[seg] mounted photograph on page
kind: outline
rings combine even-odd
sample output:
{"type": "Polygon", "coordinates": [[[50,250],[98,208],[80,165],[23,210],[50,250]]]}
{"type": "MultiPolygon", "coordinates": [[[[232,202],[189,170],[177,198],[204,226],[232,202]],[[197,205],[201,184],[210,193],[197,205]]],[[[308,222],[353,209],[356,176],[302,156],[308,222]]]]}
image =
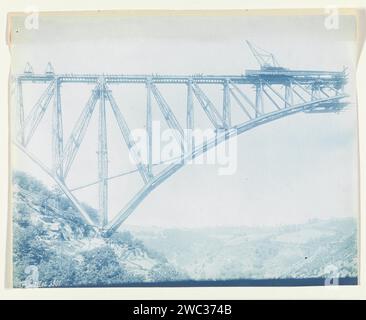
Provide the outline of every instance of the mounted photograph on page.
{"type": "Polygon", "coordinates": [[[359,182],[356,74],[360,46],[358,11],[335,9],[331,10],[220,11],[36,12],[10,14],[8,18],[8,41],[11,58],[9,82],[9,102],[11,137],[11,158],[12,286],[17,288],[83,287],[306,286],[357,285],[359,276],[358,234],[359,222],[359,182]]]}

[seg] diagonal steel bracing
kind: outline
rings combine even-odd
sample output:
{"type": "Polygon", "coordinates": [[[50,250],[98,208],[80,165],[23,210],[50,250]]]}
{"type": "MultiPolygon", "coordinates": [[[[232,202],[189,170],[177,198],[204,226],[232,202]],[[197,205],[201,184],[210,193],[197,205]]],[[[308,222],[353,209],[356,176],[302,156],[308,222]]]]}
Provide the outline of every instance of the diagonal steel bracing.
{"type": "MultiPolygon", "coordinates": [[[[215,137],[201,145],[196,147],[193,153],[185,155],[186,159],[194,158],[207,151],[226,140],[232,137],[245,132],[258,126],[281,118],[285,116],[291,115],[315,108],[325,102],[330,101],[327,99],[321,99],[316,101],[312,101],[308,103],[301,104],[288,108],[283,108],[280,110],[270,112],[254,119],[232,128],[226,132],[223,131],[215,137]]],[[[134,210],[146,197],[153,190],[177,171],[184,166],[184,160],[183,162],[173,163],[161,173],[153,179],[147,184],[133,197],[107,226],[103,232],[104,236],[109,236],[115,232],[128,217],[132,214],[134,210]]],[[[346,97],[346,95],[334,97],[330,100],[335,101],[346,97]]]]}
{"type": "Polygon", "coordinates": [[[227,127],[223,118],[208,97],[196,83],[193,83],[192,89],[197,99],[206,113],[209,119],[216,129],[222,129],[226,127],[227,127]]]}
{"type": "MultiPolygon", "coordinates": [[[[230,83],[233,89],[232,92],[237,92],[246,102],[254,111],[256,116],[260,115],[261,113],[258,109],[255,104],[255,101],[254,104],[243,91],[239,89],[239,88],[235,83],[231,82],[230,83]]],[[[249,111],[246,111],[246,113],[248,112],[249,114],[249,111]]],[[[245,106],[244,108],[246,109],[245,106]]]]}
{"type": "Polygon", "coordinates": [[[341,72],[309,71],[297,71],[280,68],[268,70],[264,67],[260,70],[248,70],[245,75],[221,75],[213,76],[197,75],[193,76],[169,75],[164,76],[140,75],[57,75],[52,72],[42,75],[28,72],[17,76],[17,122],[20,126],[14,144],[37,164],[52,178],[74,205],[86,224],[96,225],[72,192],[99,184],[99,228],[106,237],[114,233],[132,213],[148,194],[182,167],[189,160],[198,156],[222,142],[238,134],[283,117],[302,112],[338,112],[347,104],[341,100],[347,96],[342,93],[346,80],[345,74],[341,72]],[[120,85],[144,85],[146,92],[146,103],[145,114],[147,138],[146,150],[147,158],[142,160],[136,149],[136,145],[123,111],[117,104],[111,89],[113,83],[113,91],[118,89],[120,85]],[[65,182],[81,145],[98,101],[98,180],[78,188],[69,188],[65,182]],[[153,163],[152,122],[153,99],[155,101],[169,128],[174,130],[177,141],[181,144],[182,156],[154,175],[152,168],[160,163],[153,163]],[[94,84],[95,86],[72,131],[64,146],[63,121],[63,108],[69,107],[62,104],[61,87],[63,83],[80,84],[94,84]],[[111,176],[108,172],[108,147],[108,119],[107,115],[109,107],[136,166],[135,170],[111,176]],[[143,186],[109,222],[108,208],[108,181],[134,172],[138,172],[144,182],[143,186]],[[32,153],[28,145],[43,118],[47,108],[53,97],[52,136],[53,162],[51,170],[32,153]],[[216,132],[215,137],[197,146],[193,136],[188,135],[184,145],[185,130],[189,131],[199,127],[195,121],[194,96],[207,116],[212,127],[216,132]],[[186,86],[186,120],[184,126],[178,122],[175,112],[176,105],[169,105],[159,88],[165,84],[186,86]],[[27,83],[40,82],[48,84],[46,89],[25,118],[22,84],[27,83]],[[222,92],[222,108],[217,108],[199,85],[219,85],[222,92]],[[237,120],[232,111],[236,104],[246,114],[245,120],[237,120]]]}
{"type": "Polygon", "coordinates": [[[131,132],[125,119],[122,114],[122,113],[115,100],[110,90],[106,90],[106,94],[111,105],[114,115],[125,142],[134,161],[145,184],[149,181],[151,176],[148,171],[145,165],[138,155],[136,151],[136,144],[131,134],[131,132]]]}
{"type": "Polygon", "coordinates": [[[22,145],[16,141],[13,141],[13,144],[24,153],[35,163],[50,177],[51,177],[64,193],[65,195],[71,202],[75,207],[81,219],[87,224],[91,226],[95,227],[95,224],[88,214],[84,208],[73,194],[65,184],[64,181],[61,180],[46,167],[33,153],[28,150],[22,145]]]}
{"type": "Polygon", "coordinates": [[[251,114],[248,111],[244,105],[236,94],[233,89],[230,88],[230,92],[236,102],[237,102],[241,109],[246,115],[249,119],[252,119],[253,118],[251,114]]]}
{"type": "Polygon", "coordinates": [[[154,84],[151,84],[151,88],[152,92],[165,119],[170,129],[174,130],[173,132],[176,140],[179,145],[180,145],[182,152],[184,152],[184,133],[183,129],[179,123],[172,110],[158,89],[154,84]]]}
{"type": "Polygon", "coordinates": [[[97,101],[99,97],[99,84],[97,84],[90,97],[79,118],[66,144],[63,154],[62,158],[58,166],[63,168],[63,178],[65,179],[67,176],[81,144],[84,137],[95,107],[97,101]]]}
{"type": "MultiPolygon", "coordinates": [[[[19,133],[18,134],[21,138],[21,140],[26,147],[33,136],[33,135],[44,115],[54,92],[55,85],[55,81],[52,81],[48,86],[40,98],[34,106],[30,112],[28,117],[24,121],[19,133]]],[[[23,104],[22,98],[20,103],[23,104]]],[[[22,113],[25,110],[22,108],[22,113]]]]}

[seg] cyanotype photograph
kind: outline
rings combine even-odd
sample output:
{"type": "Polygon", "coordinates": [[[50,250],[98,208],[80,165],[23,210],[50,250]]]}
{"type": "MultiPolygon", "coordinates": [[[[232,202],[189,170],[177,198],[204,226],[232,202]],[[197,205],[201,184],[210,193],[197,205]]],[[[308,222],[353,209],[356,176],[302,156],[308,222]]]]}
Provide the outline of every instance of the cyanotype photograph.
{"type": "Polygon", "coordinates": [[[158,12],[62,12],[10,14],[8,22],[8,41],[11,54],[11,71],[9,76],[11,148],[12,282],[14,288],[87,287],[325,286],[358,284],[359,172],[356,78],[357,56],[357,18],[350,12],[335,9],[326,11],[158,12]]]}

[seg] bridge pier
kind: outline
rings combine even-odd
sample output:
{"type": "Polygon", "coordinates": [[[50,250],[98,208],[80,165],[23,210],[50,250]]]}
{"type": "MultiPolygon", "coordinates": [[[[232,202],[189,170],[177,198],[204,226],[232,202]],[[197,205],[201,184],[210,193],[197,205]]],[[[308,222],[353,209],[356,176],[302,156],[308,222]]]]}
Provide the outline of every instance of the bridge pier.
{"type": "Polygon", "coordinates": [[[187,135],[187,151],[185,152],[191,152],[194,150],[195,146],[194,138],[193,134],[194,126],[194,111],[193,100],[192,83],[192,79],[188,79],[190,80],[187,83],[187,113],[186,117],[187,135]]]}
{"type": "Polygon", "coordinates": [[[256,112],[255,117],[257,117],[264,112],[263,107],[263,85],[261,81],[259,81],[256,85],[256,93],[255,102],[256,112]]]}
{"type": "Polygon", "coordinates": [[[152,115],[151,94],[151,80],[149,77],[146,81],[146,100],[147,98],[146,105],[146,125],[147,137],[146,135],[147,141],[147,172],[150,178],[152,175],[152,115]]]}
{"type": "Polygon", "coordinates": [[[108,160],[107,137],[106,111],[105,100],[105,82],[103,76],[99,82],[99,97],[100,101],[99,108],[99,128],[98,151],[98,165],[99,187],[99,216],[101,220],[101,225],[103,226],[107,225],[108,221],[108,160]]]}
{"type": "Polygon", "coordinates": [[[312,101],[318,99],[320,95],[320,85],[318,83],[314,83],[311,87],[311,99],[312,101]]]}
{"type": "Polygon", "coordinates": [[[293,99],[292,82],[290,81],[288,81],[285,86],[285,107],[287,108],[292,106],[293,104],[293,99]]]}
{"type": "Polygon", "coordinates": [[[16,109],[18,120],[19,118],[18,125],[18,132],[20,132],[20,139],[22,146],[25,143],[24,130],[22,130],[24,126],[24,113],[23,94],[23,90],[22,83],[19,79],[15,82],[17,83],[17,111],[16,109]]]}
{"type": "Polygon", "coordinates": [[[230,96],[229,85],[229,81],[230,80],[226,79],[224,84],[224,88],[223,93],[224,91],[223,102],[223,117],[226,128],[227,129],[229,129],[231,126],[231,115],[230,96]]]}
{"type": "Polygon", "coordinates": [[[61,85],[58,77],[56,80],[54,97],[52,127],[53,132],[52,136],[53,142],[52,141],[53,149],[53,170],[54,174],[58,176],[63,181],[63,167],[64,166],[60,165],[62,159],[63,151],[63,128],[62,119],[61,96],[61,85]]]}

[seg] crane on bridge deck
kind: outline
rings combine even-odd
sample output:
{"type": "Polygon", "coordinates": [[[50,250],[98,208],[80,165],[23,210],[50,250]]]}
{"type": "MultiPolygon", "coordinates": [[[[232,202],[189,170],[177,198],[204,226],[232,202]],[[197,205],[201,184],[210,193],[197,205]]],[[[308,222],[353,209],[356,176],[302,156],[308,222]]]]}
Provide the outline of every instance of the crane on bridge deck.
{"type": "Polygon", "coordinates": [[[250,42],[247,39],[246,42],[253,55],[257,61],[260,66],[261,70],[270,71],[281,71],[288,70],[288,69],[281,67],[273,54],[265,50],[254,45],[250,42]]]}

